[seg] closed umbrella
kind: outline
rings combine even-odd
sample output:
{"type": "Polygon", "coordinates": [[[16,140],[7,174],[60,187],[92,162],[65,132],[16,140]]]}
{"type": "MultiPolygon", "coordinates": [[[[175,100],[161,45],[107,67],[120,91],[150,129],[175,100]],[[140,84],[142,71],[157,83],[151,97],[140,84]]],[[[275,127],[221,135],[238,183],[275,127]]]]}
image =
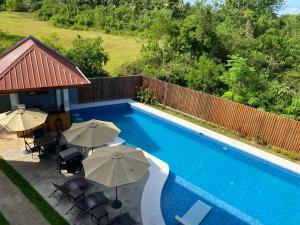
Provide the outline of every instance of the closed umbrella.
{"type": "Polygon", "coordinates": [[[138,150],[122,145],[110,147],[104,147],[95,152],[92,156],[87,158],[83,161],[83,165],[85,173],[85,177],[91,180],[102,184],[108,187],[116,187],[116,200],[112,202],[112,208],[119,208],[122,206],[122,202],[118,200],[117,191],[117,186],[118,186],[139,181],[144,175],[150,165],[142,151],[138,150]]]}
{"type": "Polygon", "coordinates": [[[103,121],[93,119],[85,122],[73,123],[69,129],[63,132],[63,137],[65,141],[73,145],[84,147],[92,148],[104,145],[105,144],[114,141],[120,132],[120,129],[111,122],[103,121]]]}

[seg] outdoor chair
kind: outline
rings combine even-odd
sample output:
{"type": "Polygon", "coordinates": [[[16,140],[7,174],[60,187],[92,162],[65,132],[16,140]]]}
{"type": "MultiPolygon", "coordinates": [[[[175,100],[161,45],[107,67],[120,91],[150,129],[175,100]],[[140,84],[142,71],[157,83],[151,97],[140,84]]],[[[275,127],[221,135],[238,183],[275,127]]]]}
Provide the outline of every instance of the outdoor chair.
{"type": "Polygon", "coordinates": [[[34,129],[32,132],[34,139],[38,139],[43,137],[44,135],[44,134],[41,128],[36,128],[38,129],[34,129]]]}
{"type": "Polygon", "coordinates": [[[57,169],[59,172],[60,174],[62,170],[67,170],[68,168],[67,167],[67,163],[65,161],[61,160],[59,156],[57,154],[56,157],[57,169]]]}
{"type": "Polygon", "coordinates": [[[59,145],[61,146],[57,146],[56,151],[56,157],[57,169],[59,172],[60,174],[61,172],[61,170],[67,170],[67,163],[64,161],[63,161],[59,155],[60,152],[67,149],[67,146],[65,145],[59,145]]]}
{"type": "MultiPolygon", "coordinates": [[[[57,206],[62,199],[62,198],[68,196],[69,198],[69,193],[77,189],[79,189],[83,192],[91,185],[86,179],[77,177],[70,180],[61,185],[56,184],[52,182],[52,184],[55,188],[55,189],[49,196],[49,198],[53,197],[58,191],[61,192],[61,195],[56,205],[57,206]]],[[[70,201],[70,198],[69,199],[70,201]]]]}
{"type": "Polygon", "coordinates": [[[41,152],[42,150],[40,146],[37,146],[31,147],[29,143],[25,140],[26,151],[28,151],[31,155],[33,159],[33,154],[37,152],[39,153],[39,158],[41,154],[41,152]]]}
{"type": "Polygon", "coordinates": [[[63,197],[68,196],[68,195],[70,191],[66,186],[65,184],[61,185],[56,184],[52,182],[52,184],[55,188],[55,189],[48,197],[50,198],[54,196],[58,191],[62,193],[61,194],[58,200],[57,201],[56,206],[58,206],[58,205],[62,199],[63,197]]]}
{"type": "Polygon", "coordinates": [[[75,158],[74,158],[67,161],[66,160],[66,165],[68,173],[70,173],[75,174],[80,172],[82,167],[82,156],[80,156],[75,158]]]}
{"type": "Polygon", "coordinates": [[[76,217],[77,219],[81,217],[83,215],[90,212],[92,209],[100,205],[104,205],[109,203],[109,199],[102,193],[104,192],[95,192],[88,195],[83,197],[83,198],[76,202],[74,204],[71,208],[66,211],[65,215],[66,215],[72,210],[75,208],[79,210],[80,211],[77,217],[76,217]]]}
{"type": "Polygon", "coordinates": [[[107,224],[108,225],[134,225],[139,224],[134,220],[133,220],[129,214],[130,213],[124,213],[122,214],[121,214],[110,220],[107,224]]]}

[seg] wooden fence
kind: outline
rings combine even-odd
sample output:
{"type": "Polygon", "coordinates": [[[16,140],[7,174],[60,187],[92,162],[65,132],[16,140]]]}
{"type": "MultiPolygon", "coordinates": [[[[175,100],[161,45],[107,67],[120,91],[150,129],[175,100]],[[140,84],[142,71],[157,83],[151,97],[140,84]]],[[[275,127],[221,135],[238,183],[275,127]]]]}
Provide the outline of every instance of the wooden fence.
{"type": "Polygon", "coordinates": [[[160,103],[175,109],[207,121],[216,124],[244,135],[287,150],[300,153],[300,122],[270,113],[261,111],[241,104],[226,100],[210,95],[172,84],[145,77],[143,79],[143,84],[149,87],[154,92],[160,103]]]}
{"type": "Polygon", "coordinates": [[[160,103],[183,112],[234,131],[246,136],[259,140],[268,144],[292,151],[300,153],[300,122],[282,117],[271,113],[265,112],[237,103],[186,88],[154,79],[138,76],[130,76],[126,77],[106,78],[99,78],[91,79],[92,85],[79,89],[78,95],[80,103],[85,103],[106,100],[126,98],[136,98],[137,88],[146,85],[154,92],[160,103]]]}
{"type": "Polygon", "coordinates": [[[79,103],[86,103],[99,101],[108,100],[127,98],[135,98],[137,93],[137,88],[142,85],[143,77],[141,76],[130,76],[126,77],[102,78],[90,78],[91,83],[92,84],[78,89],[78,99],[79,103]]]}

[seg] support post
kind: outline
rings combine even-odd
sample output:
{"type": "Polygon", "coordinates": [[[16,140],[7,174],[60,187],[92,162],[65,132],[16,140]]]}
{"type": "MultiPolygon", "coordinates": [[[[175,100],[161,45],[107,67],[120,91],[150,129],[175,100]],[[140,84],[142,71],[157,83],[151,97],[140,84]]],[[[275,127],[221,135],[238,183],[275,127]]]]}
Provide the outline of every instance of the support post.
{"type": "Polygon", "coordinates": [[[69,94],[68,89],[63,89],[63,94],[64,104],[64,108],[65,112],[66,112],[70,111],[69,96],[69,94]]]}
{"type": "Polygon", "coordinates": [[[10,97],[11,107],[12,110],[16,108],[19,104],[19,100],[18,95],[17,93],[10,93],[10,97]]]}
{"type": "Polygon", "coordinates": [[[61,90],[60,89],[56,89],[56,95],[57,107],[60,108],[62,104],[61,97],[61,90]]]}

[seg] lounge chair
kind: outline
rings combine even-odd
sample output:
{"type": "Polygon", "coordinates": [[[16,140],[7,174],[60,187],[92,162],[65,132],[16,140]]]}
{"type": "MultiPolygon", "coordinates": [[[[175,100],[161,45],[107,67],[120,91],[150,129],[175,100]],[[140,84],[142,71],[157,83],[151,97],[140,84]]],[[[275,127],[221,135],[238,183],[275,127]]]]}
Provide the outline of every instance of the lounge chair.
{"type": "Polygon", "coordinates": [[[137,222],[130,217],[129,213],[125,213],[121,214],[110,220],[107,224],[108,225],[134,225],[138,224],[137,222]]]}
{"type": "Polygon", "coordinates": [[[67,215],[72,209],[76,208],[81,211],[80,212],[77,217],[78,218],[83,215],[89,212],[94,208],[100,205],[108,204],[109,203],[109,199],[102,193],[104,192],[95,192],[88,195],[83,197],[83,198],[76,202],[74,204],[71,208],[67,210],[65,214],[67,215]]]}
{"type": "Polygon", "coordinates": [[[184,225],[199,225],[209,212],[210,212],[211,208],[210,206],[199,200],[186,212],[186,214],[182,217],[176,215],[175,218],[178,222],[184,225]]]}

